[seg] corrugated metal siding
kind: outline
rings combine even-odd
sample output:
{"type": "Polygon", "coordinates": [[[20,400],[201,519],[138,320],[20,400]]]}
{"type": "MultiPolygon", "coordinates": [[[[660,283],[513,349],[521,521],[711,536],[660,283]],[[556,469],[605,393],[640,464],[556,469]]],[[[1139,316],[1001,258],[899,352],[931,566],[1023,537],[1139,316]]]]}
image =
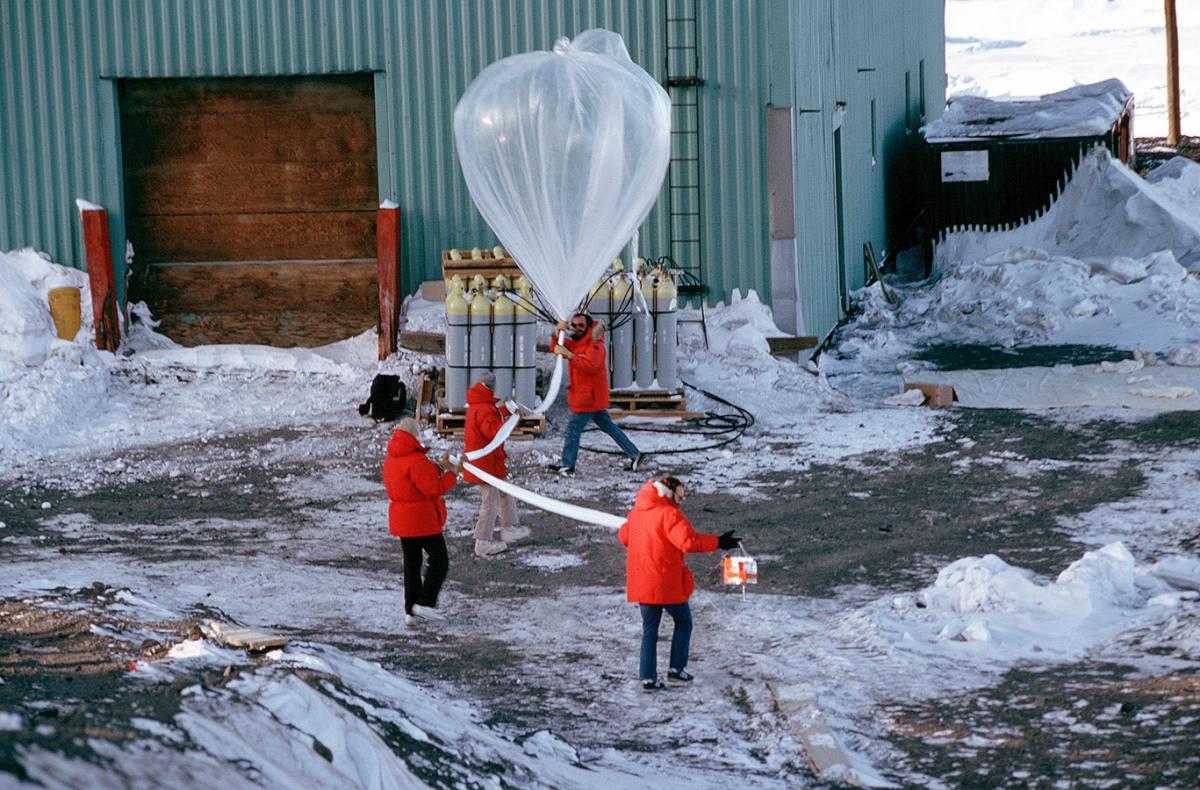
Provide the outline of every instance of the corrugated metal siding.
{"type": "Polygon", "coordinates": [[[701,87],[701,126],[703,198],[702,236],[706,278],[713,294],[722,299],[734,289],[755,290],[764,302],[770,299],[769,233],[766,202],[766,106],[770,101],[770,77],[766,6],[754,0],[712,0],[700,4],[699,48],[701,87]]]}
{"type": "Polygon", "coordinates": [[[869,241],[881,259],[917,206],[919,178],[912,166],[921,92],[920,63],[924,60],[926,118],[939,117],[944,103],[944,0],[857,0],[853,4],[831,0],[798,0],[794,8],[797,100],[795,118],[797,245],[799,295],[806,332],[823,335],[841,318],[835,199],[833,134],[840,128],[842,141],[843,237],[842,265],[847,291],[862,287],[866,280],[862,245],[869,241]],[[872,100],[875,104],[874,147],[872,143],[872,100]],[[905,72],[909,73],[909,89],[906,101],[905,72]]]}
{"type": "MultiPolygon", "coordinates": [[[[440,249],[486,243],[493,238],[470,202],[459,170],[451,133],[452,109],[471,79],[491,61],[531,49],[548,49],[561,36],[605,26],[623,35],[633,59],[661,81],[665,77],[664,4],[644,0],[478,0],[474,2],[427,2],[426,0],[41,0],[0,4],[0,249],[28,245],[47,251],[60,262],[83,267],[81,232],[73,199],[83,197],[108,207],[114,240],[114,260],[123,269],[124,222],[117,81],[122,78],[268,76],[375,71],[380,195],[403,207],[404,288],[414,290],[420,281],[439,275],[440,249]]],[[[846,100],[847,203],[880,203],[879,176],[858,166],[864,144],[859,122],[864,82],[845,75],[846,47],[866,57],[899,48],[903,60],[915,56],[908,43],[898,42],[897,23],[907,27],[899,38],[940,59],[943,0],[863,0],[870,14],[833,0],[785,0],[793,5],[798,260],[800,296],[808,332],[831,327],[838,315],[836,276],[831,280],[831,135],[837,100],[846,100]],[[816,102],[818,114],[800,113],[801,108],[816,102]]],[[[779,2],[699,0],[704,251],[711,298],[725,298],[733,288],[754,289],[769,300],[769,241],[766,211],[765,106],[772,99],[768,26],[779,22],[779,2]]],[[[884,233],[874,231],[882,211],[869,206],[847,213],[847,257],[861,258],[861,237],[874,239],[882,249],[884,233]]],[[[640,251],[655,256],[669,249],[662,200],[641,232],[640,251]]],[[[926,64],[932,83],[944,78],[941,61],[926,64]]],[[[929,105],[941,107],[942,85],[928,89],[929,105]]]]}

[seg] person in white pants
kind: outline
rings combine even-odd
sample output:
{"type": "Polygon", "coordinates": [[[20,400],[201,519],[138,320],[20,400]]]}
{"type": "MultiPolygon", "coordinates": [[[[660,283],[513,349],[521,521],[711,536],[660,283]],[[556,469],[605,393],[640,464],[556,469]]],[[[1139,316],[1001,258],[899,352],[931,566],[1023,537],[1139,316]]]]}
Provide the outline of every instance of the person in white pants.
{"type": "MultiPolygon", "coordinates": [[[[505,551],[511,543],[529,536],[529,529],[519,525],[519,514],[513,497],[490,486],[467,470],[464,474],[464,481],[481,485],[481,502],[479,515],[474,532],[475,552],[478,556],[490,556],[505,551]],[[497,516],[499,520],[499,540],[495,534],[497,516]]],[[[495,377],[490,371],[484,373],[479,381],[468,390],[464,440],[466,452],[482,449],[492,441],[509,415],[494,395],[495,377]]],[[[502,445],[492,452],[471,462],[477,468],[500,479],[506,479],[507,475],[505,449],[502,445]]]]}

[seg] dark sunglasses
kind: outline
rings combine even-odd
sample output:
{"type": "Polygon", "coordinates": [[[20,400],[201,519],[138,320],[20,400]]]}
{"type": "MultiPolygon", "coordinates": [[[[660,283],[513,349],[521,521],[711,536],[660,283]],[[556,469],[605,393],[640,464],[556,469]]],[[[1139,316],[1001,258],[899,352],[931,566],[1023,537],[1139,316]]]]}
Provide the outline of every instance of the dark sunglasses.
{"type": "Polygon", "coordinates": [[[573,329],[586,329],[587,327],[586,323],[571,323],[570,326],[573,329]]]}

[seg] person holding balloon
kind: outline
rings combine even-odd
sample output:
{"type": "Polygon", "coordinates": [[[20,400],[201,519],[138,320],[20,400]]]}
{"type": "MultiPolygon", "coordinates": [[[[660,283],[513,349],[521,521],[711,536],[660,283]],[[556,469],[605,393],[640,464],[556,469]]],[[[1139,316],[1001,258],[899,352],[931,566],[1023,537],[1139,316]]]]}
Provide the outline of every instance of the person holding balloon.
{"type": "Polygon", "coordinates": [[[642,460],[642,454],[636,446],[615,423],[607,411],[610,399],[605,346],[603,340],[604,326],[585,313],[575,313],[569,322],[558,322],[558,332],[569,331],[566,339],[560,345],[556,335],[551,338],[550,350],[567,361],[570,383],[568,389],[568,403],[572,413],[567,426],[560,465],[550,467],[564,476],[574,476],[582,432],[589,422],[593,422],[614,440],[629,459],[627,470],[636,472],[642,460]]]}

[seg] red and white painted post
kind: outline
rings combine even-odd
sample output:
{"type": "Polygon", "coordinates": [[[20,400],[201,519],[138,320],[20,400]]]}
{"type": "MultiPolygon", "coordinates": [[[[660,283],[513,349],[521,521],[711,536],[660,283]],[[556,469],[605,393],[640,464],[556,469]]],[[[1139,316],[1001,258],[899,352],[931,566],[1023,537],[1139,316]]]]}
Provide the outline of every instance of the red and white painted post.
{"type": "Polygon", "coordinates": [[[400,208],[394,203],[385,200],[377,211],[378,299],[380,312],[379,333],[379,360],[384,359],[398,350],[399,344],[398,330],[399,308],[401,303],[400,286],[400,208]]]}
{"type": "Polygon", "coordinates": [[[117,306],[111,243],[107,210],[83,200],[76,200],[82,222],[94,320],[97,348],[115,353],[120,339],[119,312],[117,306]]]}

